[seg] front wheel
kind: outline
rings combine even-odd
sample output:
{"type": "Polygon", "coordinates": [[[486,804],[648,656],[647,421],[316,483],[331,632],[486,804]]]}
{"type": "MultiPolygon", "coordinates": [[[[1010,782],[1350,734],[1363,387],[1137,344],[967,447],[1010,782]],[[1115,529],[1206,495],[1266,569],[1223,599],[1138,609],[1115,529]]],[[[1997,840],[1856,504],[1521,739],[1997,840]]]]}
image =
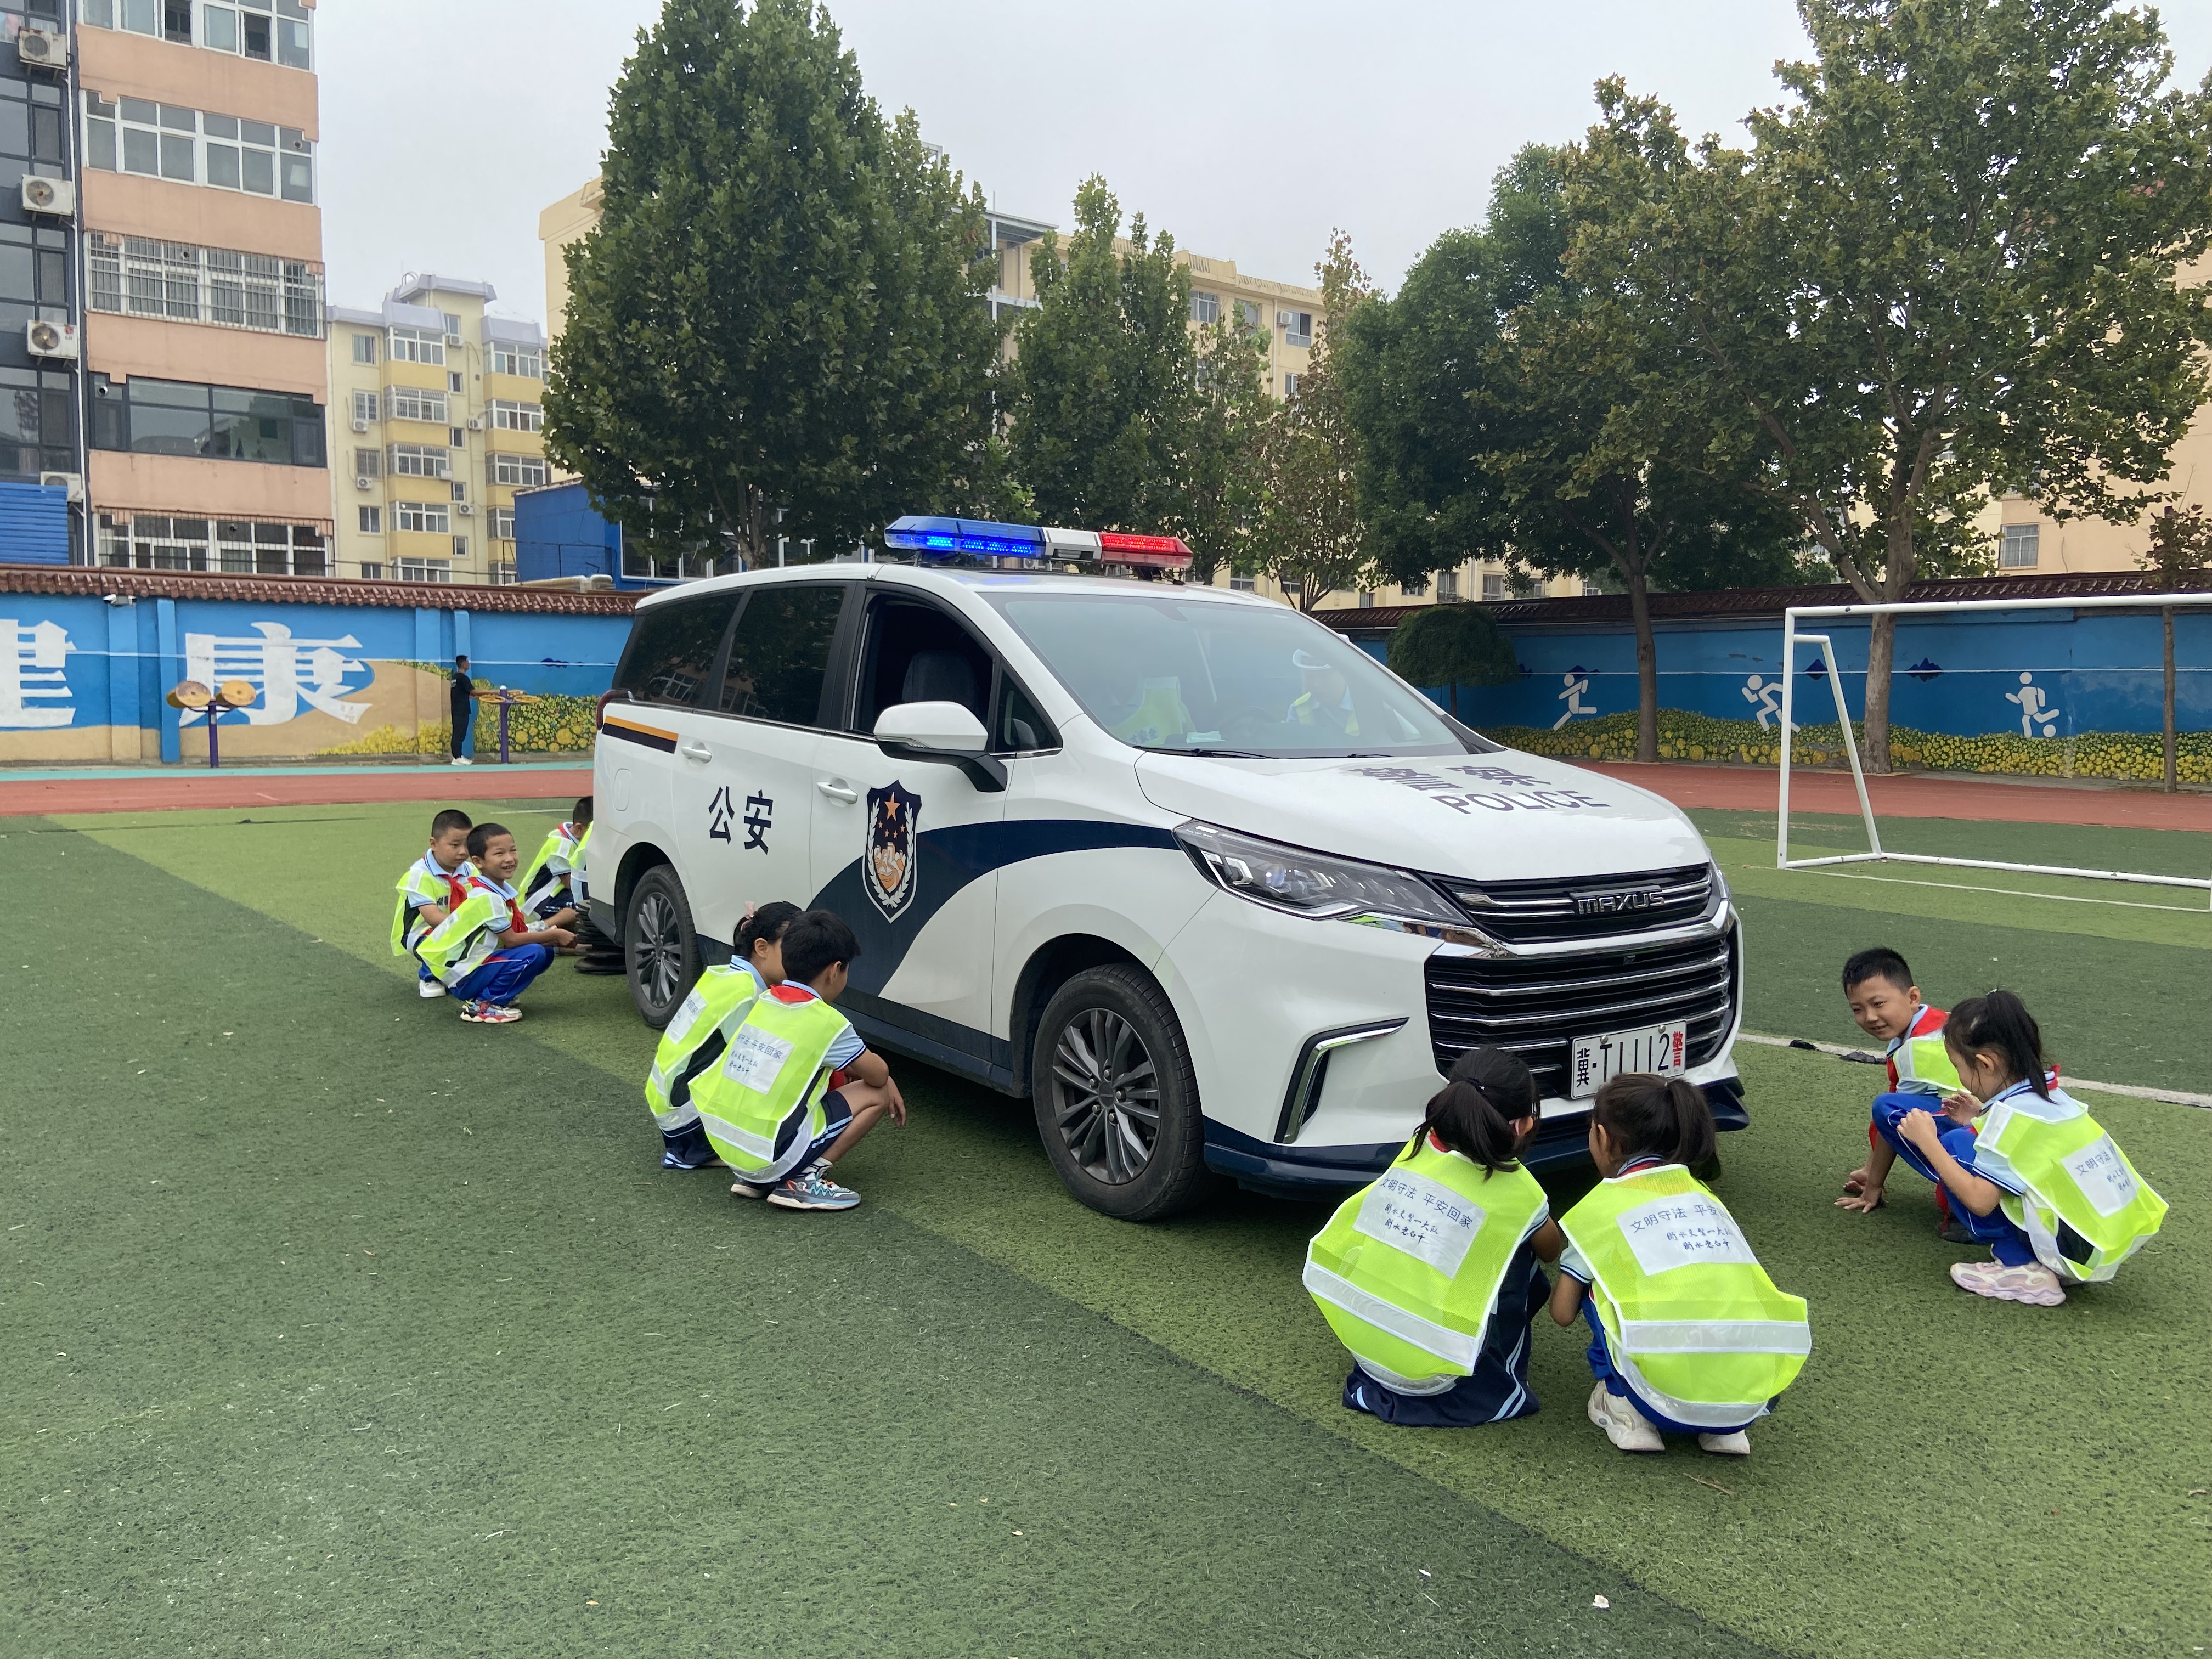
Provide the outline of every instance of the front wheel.
{"type": "Polygon", "coordinates": [[[683,885],[672,867],[661,864],[640,877],[630,896],[624,930],[624,953],[631,995],[643,1021],[653,1030],[665,1027],[700,973],[693,919],[683,885]]]}
{"type": "Polygon", "coordinates": [[[1040,1024],[1031,1059],[1034,1106],[1041,1137],[1057,1174],[1077,1200],[1103,1213],[1133,1221],[1158,1220],[1183,1210],[1204,1195],[1211,1183],[1202,1158],[1203,1128],[1194,1073],[1174,1010],[1154,980],[1133,966],[1114,965],[1090,969],[1073,978],[1050,1000],[1040,1024]]]}

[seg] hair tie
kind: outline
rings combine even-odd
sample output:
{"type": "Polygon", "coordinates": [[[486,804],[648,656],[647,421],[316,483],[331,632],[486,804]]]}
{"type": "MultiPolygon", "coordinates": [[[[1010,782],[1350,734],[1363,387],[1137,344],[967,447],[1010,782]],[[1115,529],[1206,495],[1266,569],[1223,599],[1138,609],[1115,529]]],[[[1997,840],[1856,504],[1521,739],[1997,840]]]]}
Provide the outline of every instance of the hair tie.
{"type": "Polygon", "coordinates": [[[745,905],[741,919],[741,924],[751,921],[756,915],[757,906],[755,902],[748,902],[745,905]]]}

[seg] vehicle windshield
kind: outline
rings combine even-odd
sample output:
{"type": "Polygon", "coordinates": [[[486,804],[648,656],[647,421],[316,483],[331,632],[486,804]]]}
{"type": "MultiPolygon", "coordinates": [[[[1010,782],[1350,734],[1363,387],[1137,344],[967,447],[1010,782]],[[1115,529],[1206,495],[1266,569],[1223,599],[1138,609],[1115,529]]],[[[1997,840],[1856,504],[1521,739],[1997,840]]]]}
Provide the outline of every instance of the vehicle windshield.
{"type": "Polygon", "coordinates": [[[983,595],[1026,641],[1049,670],[1103,729],[1125,743],[1148,750],[1279,757],[1423,755],[1469,752],[1471,747],[1424,697],[1401,684],[1354,643],[1286,608],[1181,598],[1168,590],[1116,594],[987,590],[983,595]]]}

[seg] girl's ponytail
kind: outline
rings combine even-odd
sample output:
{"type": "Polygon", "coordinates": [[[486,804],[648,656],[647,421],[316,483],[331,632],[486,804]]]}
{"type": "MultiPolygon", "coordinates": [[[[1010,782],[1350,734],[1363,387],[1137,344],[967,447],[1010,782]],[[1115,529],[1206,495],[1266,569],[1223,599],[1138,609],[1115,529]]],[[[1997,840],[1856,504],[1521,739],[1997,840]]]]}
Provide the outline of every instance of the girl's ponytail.
{"type": "Polygon", "coordinates": [[[1594,1121],[1605,1129],[1623,1164],[1646,1157],[1683,1164],[1694,1170],[1710,1164],[1716,1153],[1716,1129],[1709,1103],[1702,1091],[1682,1078],[1663,1079],[1650,1073],[1625,1073],[1611,1079],[1600,1089],[1593,1105],[1594,1121]]]}
{"type": "Polygon", "coordinates": [[[2000,988],[1983,996],[1966,999],[1955,1005],[1945,1022],[1944,1035],[1947,1048],[1968,1055],[1993,1051],[2002,1055],[2016,1079],[2027,1080],[2037,1096],[2048,1099],[2047,1069],[2039,1027],[2016,994],[2000,988]]]}
{"type": "Polygon", "coordinates": [[[1431,1134],[1446,1147],[1464,1155],[1492,1174],[1517,1167],[1516,1121],[1537,1114],[1537,1093],[1533,1077],[1523,1061],[1508,1050],[1484,1045],[1467,1052],[1454,1066],[1448,1085],[1428,1102],[1421,1127],[1408,1146],[1408,1156],[1424,1136],[1431,1134]]]}
{"type": "Polygon", "coordinates": [[[756,907],[749,906],[732,939],[733,951],[739,958],[750,962],[756,945],[763,940],[772,944],[779,941],[791,921],[801,913],[800,907],[788,902],[775,901],[756,907]]]}

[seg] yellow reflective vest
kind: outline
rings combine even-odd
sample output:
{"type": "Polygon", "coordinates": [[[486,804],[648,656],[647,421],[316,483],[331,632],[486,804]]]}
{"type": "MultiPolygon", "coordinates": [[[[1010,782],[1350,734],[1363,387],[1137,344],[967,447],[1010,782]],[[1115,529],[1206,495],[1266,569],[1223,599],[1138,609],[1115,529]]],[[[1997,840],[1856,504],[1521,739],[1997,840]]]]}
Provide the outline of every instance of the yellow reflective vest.
{"type": "Polygon", "coordinates": [[[407,955],[416,942],[416,935],[428,930],[417,927],[416,899],[448,909],[452,905],[452,884],[468,880],[474,872],[465,861],[449,875],[435,866],[427,856],[410,867],[396,884],[398,897],[391,930],[391,948],[395,956],[407,955]]]}
{"type": "Polygon", "coordinates": [[[1613,1362],[1631,1389],[1669,1419],[1702,1431],[1737,1429],[1768,1412],[1771,1401],[1796,1378],[1811,1349],[1805,1300],[1779,1291],[1761,1267],[1725,1206],[1679,1164],[1638,1170],[1601,1182],[1561,1219],[1562,1229],[1593,1276],[1590,1291],[1613,1362]]]}
{"type": "Polygon", "coordinates": [[[1416,1151],[1341,1206],[1310,1245],[1302,1280],[1327,1321],[1366,1372],[1397,1392],[1419,1395],[1441,1392],[1474,1370],[1498,1294],[1519,1246],[1549,1215],[1547,1195],[1534,1176],[1520,1167],[1491,1173],[1458,1152],[1437,1150],[1424,1132],[1416,1151]]]}
{"type": "Polygon", "coordinates": [[[1893,1091],[1943,1097],[1963,1089],[1942,1036],[1946,1018],[1944,1012],[1923,1006],[1917,1010],[1905,1036],[1892,1041],[1886,1053],[1896,1078],[1893,1091]]]}
{"type": "Polygon", "coordinates": [[[2141,1178],[2106,1131],[2062,1089],[2040,1097],[2023,1081],[1990,1100],[1978,1127],[1972,1169],[2001,1188],[2004,1215],[2027,1233],[2039,1261],[2063,1279],[2081,1283],[2110,1280],[2119,1266],[2159,1231],[2168,1206],[2141,1178]]]}
{"type": "Polygon", "coordinates": [[[481,886],[471,884],[462,902],[416,945],[416,954],[435,978],[450,988],[465,979],[499,948],[500,942],[512,928],[513,921],[507,900],[481,886]]]}
{"type": "Polygon", "coordinates": [[[757,996],[729,1040],[721,1063],[692,1079],[690,1094],[711,1146],[740,1179],[755,1185],[780,1180],[793,1170],[828,1123],[823,1103],[831,1073],[826,1054],[848,1024],[834,1006],[817,995],[788,1002],[773,990],[757,996]]]}
{"type": "Polygon", "coordinates": [[[664,1030],[644,1087],[647,1102],[662,1131],[674,1131],[698,1120],[700,1113],[691,1094],[696,1077],[723,1058],[730,1036],[742,1024],[760,989],[759,981],[747,967],[719,966],[706,970],[664,1030]]]}
{"type": "Polygon", "coordinates": [[[570,882],[580,856],[582,840],[573,823],[562,822],[548,834],[517,885],[526,910],[534,911],[538,902],[563,882],[570,882]]]}

